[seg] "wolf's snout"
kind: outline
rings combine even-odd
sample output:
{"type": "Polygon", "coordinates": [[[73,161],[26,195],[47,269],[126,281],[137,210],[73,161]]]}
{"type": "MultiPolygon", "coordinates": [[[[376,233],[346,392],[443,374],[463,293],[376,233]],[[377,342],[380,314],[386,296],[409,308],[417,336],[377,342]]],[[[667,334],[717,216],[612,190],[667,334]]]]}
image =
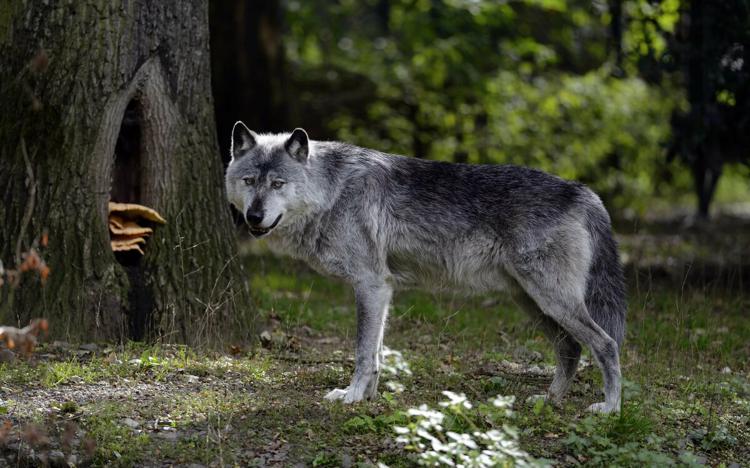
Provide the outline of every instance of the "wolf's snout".
{"type": "Polygon", "coordinates": [[[264,217],[264,210],[258,210],[251,208],[246,212],[246,220],[248,224],[252,226],[256,226],[260,225],[263,221],[264,217]]]}

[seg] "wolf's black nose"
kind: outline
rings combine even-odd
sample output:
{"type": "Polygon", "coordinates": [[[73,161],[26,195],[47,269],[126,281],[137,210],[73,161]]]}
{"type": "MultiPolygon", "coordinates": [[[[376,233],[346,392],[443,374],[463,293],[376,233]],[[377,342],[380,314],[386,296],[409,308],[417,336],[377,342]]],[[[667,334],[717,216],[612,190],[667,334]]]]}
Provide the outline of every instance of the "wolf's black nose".
{"type": "Polygon", "coordinates": [[[264,216],[264,210],[253,210],[251,207],[246,213],[246,222],[252,226],[256,226],[262,223],[264,216]]]}

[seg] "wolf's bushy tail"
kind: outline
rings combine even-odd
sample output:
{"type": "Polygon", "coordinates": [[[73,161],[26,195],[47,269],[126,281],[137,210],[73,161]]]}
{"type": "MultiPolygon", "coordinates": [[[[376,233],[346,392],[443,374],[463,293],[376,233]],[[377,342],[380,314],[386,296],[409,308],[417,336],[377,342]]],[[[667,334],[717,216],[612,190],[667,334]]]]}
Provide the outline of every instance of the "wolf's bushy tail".
{"type": "Polygon", "coordinates": [[[624,339],[627,304],[623,270],[618,253],[617,245],[612,232],[610,219],[602,204],[598,204],[588,209],[588,226],[592,242],[593,254],[586,291],[585,302],[592,319],[615,341],[620,349],[624,339]]]}

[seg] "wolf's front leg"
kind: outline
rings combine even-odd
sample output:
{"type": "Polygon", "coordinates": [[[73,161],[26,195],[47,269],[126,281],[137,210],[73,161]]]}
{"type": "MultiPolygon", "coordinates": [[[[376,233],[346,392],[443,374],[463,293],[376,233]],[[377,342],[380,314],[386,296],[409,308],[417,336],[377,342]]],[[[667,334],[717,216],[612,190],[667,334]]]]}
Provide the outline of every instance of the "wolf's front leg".
{"type": "Polygon", "coordinates": [[[355,286],[355,294],[357,305],[357,341],[355,357],[355,372],[350,385],[345,389],[335,389],[327,394],[325,398],[329,400],[342,400],[346,403],[356,402],[365,398],[372,399],[377,393],[380,364],[380,351],[388,309],[392,294],[392,288],[384,282],[380,281],[361,283],[355,286]]]}

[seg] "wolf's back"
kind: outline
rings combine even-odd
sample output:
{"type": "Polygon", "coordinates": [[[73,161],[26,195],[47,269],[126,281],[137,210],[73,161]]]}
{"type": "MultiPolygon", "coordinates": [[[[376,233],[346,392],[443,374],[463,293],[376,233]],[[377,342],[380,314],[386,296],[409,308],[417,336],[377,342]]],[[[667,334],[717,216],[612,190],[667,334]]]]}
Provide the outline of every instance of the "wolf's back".
{"type": "Polygon", "coordinates": [[[610,219],[602,204],[596,204],[588,209],[588,228],[591,236],[593,249],[593,256],[588,278],[585,301],[589,312],[593,319],[609,336],[615,340],[620,348],[624,339],[627,304],[623,270],[618,253],[617,245],[612,232],[610,219]]]}

